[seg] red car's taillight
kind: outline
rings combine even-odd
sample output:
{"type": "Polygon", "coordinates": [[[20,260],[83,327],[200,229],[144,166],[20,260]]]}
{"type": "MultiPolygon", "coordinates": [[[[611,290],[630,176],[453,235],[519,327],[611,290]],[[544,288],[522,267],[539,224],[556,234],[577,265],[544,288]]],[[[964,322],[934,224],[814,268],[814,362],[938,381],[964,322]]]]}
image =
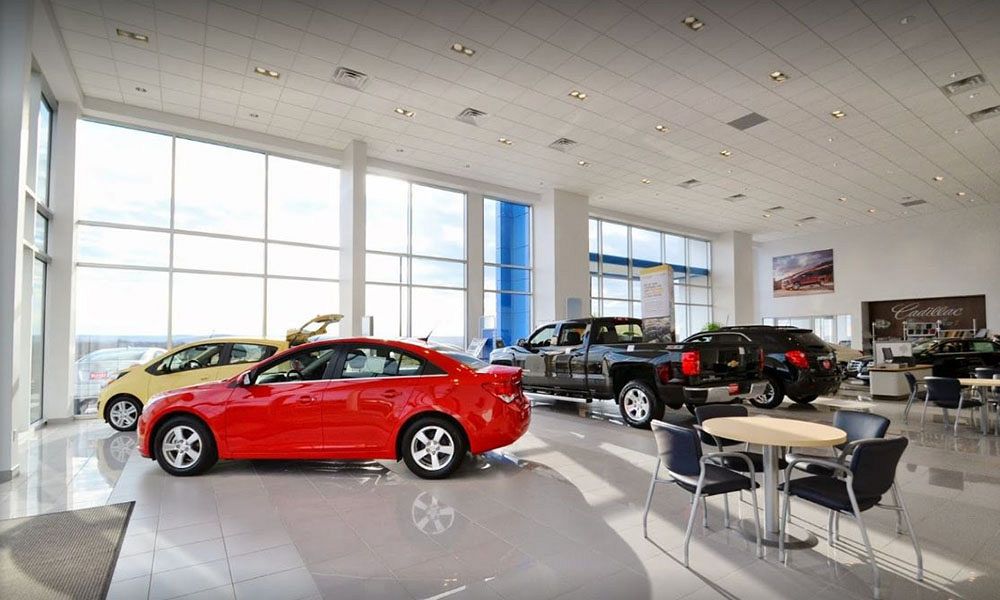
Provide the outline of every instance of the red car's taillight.
{"type": "Polygon", "coordinates": [[[691,350],[689,351],[683,351],[681,358],[681,371],[684,376],[689,377],[693,377],[700,374],[701,365],[700,352],[697,350],[691,350]]]}
{"type": "Polygon", "coordinates": [[[497,379],[483,383],[483,388],[488,392],[508,404],[512,402],[522,395],[522,391],[520,378],[512,378],[497,379]]]}
{"type": "Polygon", "coordinates": [[[658,381],[663,385],[669,384],[672,377],[672,372],[671,367],[669,363],[662,363],[664,364],[657,365],[655,369],[658,381]]]}
{"type": "Polygon", "coordinates": [[[791,350],[784,353],[789,363],[798,368],[805,369],[809,368],[808,360],[805,353],[800,350],[791,350]]]}

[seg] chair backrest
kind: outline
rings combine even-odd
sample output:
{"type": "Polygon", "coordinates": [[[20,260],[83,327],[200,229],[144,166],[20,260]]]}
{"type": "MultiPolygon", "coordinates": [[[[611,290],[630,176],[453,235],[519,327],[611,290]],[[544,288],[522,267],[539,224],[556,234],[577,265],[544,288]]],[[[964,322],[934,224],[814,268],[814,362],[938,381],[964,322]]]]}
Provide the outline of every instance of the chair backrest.
{"type": "Polygon", "coordinates": [[[853,487],[857,496],[865,498],[880,497],[890,489],[895,478],[897,466],[908,444],[908,439],[904,437],[897,438],[868,440],[860,443],[855,447],[850,466],[853,476],[853,487]]]}
{"type": "Polygon", "coordinates": [[[917,387],[917,381],[915,377],[912,373],[908,372],[904,372],[904,376],[910,389],[911,394],[916,391],[917,387]]]}
{"type": "Polygon", "coordinates": [[[994,377],[998,370],[990,367],[978,367],[974,369],[974,374],[976,378],[983,379],[990,379],[994,377]]]}
{"type": "Polygon", "coordinates": [[[884,438],[890,423],[889,419],[883,416],[865,412],[846,410],[837,410],[833,418],[833,426],[845,431],[847,435],[846,443],[858,440],[874,438],[884,438]]]}
{"type": "MultiPolygon", "coordinates": [[[[704,422],[713,418],[728,417],[744,417],[748,416],[748,409],[744,406],[736,404],[716,404],[712,405],[703,405],[695,408],[695,416],[699,425],[704,425],[704,422]]],[[[701,438],[704,443],[713,446],[721,445],[725,447],[735,445],[742,442],[725,438],[718,438],[702,431],[701,438]]]]}
{"type": "Polygon", "coordinates": [[[652,420],[651,425],[660,460],[667,470],[678,475],[696,476],[700,473],[701,445],[696,430],[656,420],[652,420]]]}
{"type": "Polygon", "coordinates": [[[935,377],[925,377],[927,389],[927,397],[929,401],[936,402],[958,402],[962,394],[961,386],[958,380],[953,378],[935,377]]]}

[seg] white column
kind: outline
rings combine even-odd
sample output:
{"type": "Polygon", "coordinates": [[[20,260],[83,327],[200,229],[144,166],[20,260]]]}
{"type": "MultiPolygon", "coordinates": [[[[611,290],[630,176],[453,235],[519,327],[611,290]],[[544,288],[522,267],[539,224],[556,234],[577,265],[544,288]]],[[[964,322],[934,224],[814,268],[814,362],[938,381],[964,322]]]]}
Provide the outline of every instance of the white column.
{"type": "Polygon", "coordinates": [[[69,102],[60,102],[55,114],[53,131],[49,205],[53,212],[53,217],[49,222],[48,252],[52,260],[48,267],[46,302],[43,401],[45,420],[72,418],[74,410],[73,399],[75,391],[75,268],[75,170],[76,124],[81,112],[79,106],[69,102]]]}
{"type": "Polygon", "coordinates": [[[341,190],[340,231],[340,311],[344,316],[340,329],[342,335],[357,335],[361,333],[361,319],[365,313],[365,259],[366,237],[365,202],[365,179],[367,167],[367,145],[364,141],[354,140],[344,148],[340,180],[341,190]]]}
{"type": "Polygon", "coordinates": [[[724,325],[737,325],[755,323],[752,236],[746,233],[734,231],[720,234],[712,240],[712,263],[711,267],[713,308],[713,320],[724,325]]]}
{"type": "Polygon", "coordinates": [[[30,80],[31,56],[32,2],[0,2],[0,482],[9,480],[18,472],[14,418],[14,406],[26,405],[30,376],[20,369],[22,349],[18,341],[22,326],[22,289],[23,235],[26,173],[28,150],[28,110],[26,95],[30,80]]]}
{"type": "Polygon", "coordinates": [[[484,278],[483,274],[484,252],[483,220],[484,216],[483,194],[470,191],[467,195],[466,226],[467,288],[467,296],[466,309],[467,314],[466,337],[467,341],[479,335],[479,320],[484,312],[484,278]]]}
{"type": "Polygon", "coordinates": [[[535,270],[534,321],[538,323],[567,317],[567,300],[578,297],[582,304],[582,316],[591,315],[588,251],[589,232],[588,228],[589,204],[586,196],[556,189],[544,193],[541,200],[534,208],[534,244],[535,270]]]}

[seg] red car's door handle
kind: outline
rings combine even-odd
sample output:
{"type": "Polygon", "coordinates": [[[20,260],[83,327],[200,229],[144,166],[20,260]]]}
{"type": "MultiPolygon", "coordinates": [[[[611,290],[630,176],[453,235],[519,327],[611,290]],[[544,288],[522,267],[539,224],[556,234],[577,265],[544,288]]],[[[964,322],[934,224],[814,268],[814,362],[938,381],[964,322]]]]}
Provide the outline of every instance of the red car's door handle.
{"type": "Polygon", "coordinates": [[[298,402],[304,404],[310,404],[314,402],[315,401],[315,397],[307,395],[305,396],[301,396],[298,398],[298,402]]]}
{"type": "Polygon", "coordinates": [[[396,390],[387,390],[381,393],[382,397],[387,398],[392,398],[396,397],[400,395],[400,392],[396,390]]]}

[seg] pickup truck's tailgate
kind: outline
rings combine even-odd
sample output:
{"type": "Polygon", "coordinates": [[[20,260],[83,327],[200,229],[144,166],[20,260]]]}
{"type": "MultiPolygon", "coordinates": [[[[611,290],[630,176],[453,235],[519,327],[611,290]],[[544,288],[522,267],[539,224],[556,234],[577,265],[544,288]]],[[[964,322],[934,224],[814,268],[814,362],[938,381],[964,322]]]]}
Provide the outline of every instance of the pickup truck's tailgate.
{"type": "Polygon", "coordinates": [[[745,379],[748,374],[759,374],[761,357],[760,347],[751,343],[717,343],[698,345],[697,350],[700,355],[700,374],[696,379],[700,381],[720,381],[745,379]]]}

